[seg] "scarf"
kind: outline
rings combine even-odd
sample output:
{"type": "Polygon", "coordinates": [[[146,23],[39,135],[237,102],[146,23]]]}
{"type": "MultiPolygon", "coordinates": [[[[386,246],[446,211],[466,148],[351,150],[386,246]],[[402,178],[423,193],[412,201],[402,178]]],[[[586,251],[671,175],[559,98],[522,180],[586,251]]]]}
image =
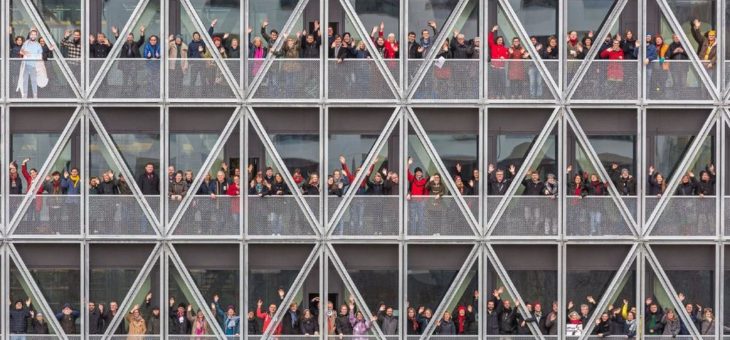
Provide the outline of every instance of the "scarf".
{"type": "Polygon", "coordinates": [[[53,190],[52,194],[59,194],[61,193],[61,189],[60,188],[61,184],[60,180],[58,181],[54,181],[52,182],[53,190]]]}
{"type": "Polygon", "coordinates": [[[462,315],[461,314],[462,311],[466,312],[466,309],[462,306],[458,307],[456,323],[457,325],[457,334],[465,334],[466,314],[462,315]]]}
{"type": "Polygon", "coordinates": [[[193,329],[195,335],[204,335],[206,332],[207,321],[203,320],[204,321],[200,321],[196,320],[195,322],[195,326],[194,331],[193,329]]]}
{"type": "Polygon", "coordinates": [[[262,59],[264,55],[264,51],[263,48],[256,48],[254,51],[254,58],[258,59],[262,59]]]}
{"type": "Polygon", "coordinates": [[[579,196],[581,196],[582,190],[581,191],[581,186],[579,185],[575,185],[574,194],[574,195],[579,196]]]}
{"type": "Polygon", "coordinates": [[[594,181],[596,182],[591,182],[591,184],[595,191],[597,195],[601,195],[603,194],[603,190],[601,186],[601,182],[599,181],[594,181]]]}
{"type": "Polygon", "coordinates": [[[419,327],[419,324],[416,318],[409,318],[408,320],[410,321],[411,327],[413,331],[417,331],[419,327]]]}
{"type": "Polygon", "coordinates": [[[70,175],[69,177],[73,183],[73,187],[76,188],[78,185],[80,178],[80,176],[79,175],[73,176],[75,175],[70,175]]]}

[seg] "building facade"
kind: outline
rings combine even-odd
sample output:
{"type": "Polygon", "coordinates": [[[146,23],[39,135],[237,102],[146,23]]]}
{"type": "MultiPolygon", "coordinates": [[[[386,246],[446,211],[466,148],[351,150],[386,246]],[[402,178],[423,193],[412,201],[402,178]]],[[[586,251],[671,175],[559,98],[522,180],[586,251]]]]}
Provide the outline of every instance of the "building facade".
{"type": "Polygon", "coordinates": [[[471,339],[524,337],[584,339],[604,333],[613,320],[612,335],[701,337],[708,339],[729,334],[730,306],[726,238],[730,225],[730,181],[727,175],[730,126],[730,56],[726,48],[730,9],[725,1],[629,0],[603,1],[579,0],[332,0],[10,0],[0,4],[0,32],[10,37],[1,41],[0,124],[2,170],[0,298],[11,306],[0,310],[3,340],[44,328],[29,322],[44,314],[50,339],[118,338],[142,331],[148,338],[340,338],[333,315],[348,305],[376,323],[356,322],[356,339],[443,338],[453,335],[442,315],[453,311],[456,337],[471,339]],[[657,311],[674,311],[682,326],[674,335],[657,311]],[[305,309],[313,315],[318,335],[307,337],[305,309]],[[145,329],[131,312],[139,306],[145,329]],[[391,307],[396,321],[382,321],[391,307]],[[299,313],[295,318],[287,311],[294,302],[299,313]],[[242,319],[223,316],[230,310],[242,319]],[[504,311],[507,300],[515,312],[504,311]]]}

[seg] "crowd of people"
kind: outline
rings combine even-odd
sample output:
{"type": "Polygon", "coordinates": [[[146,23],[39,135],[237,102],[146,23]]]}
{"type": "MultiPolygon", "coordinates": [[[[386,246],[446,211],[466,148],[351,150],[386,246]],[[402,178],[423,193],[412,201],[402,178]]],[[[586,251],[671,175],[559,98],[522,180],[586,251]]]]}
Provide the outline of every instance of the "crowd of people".
{"type": "MultiPolygon", "coordinates": [[[[566,336],[580,336],[589,330],[589,322],[598,303],[592,296],[587,296],[584,303],[567,302],[565,314],[561,315],[557,302],[552,302],[550,310],[543,309],[541,302],[525,303],[526,314],[520,311],[520,302],[504,298],[505,288],[499,287],[483,302],[478,290],[472,296],[437,317],[432,309],[424,306],[406,306],[406,335],[422,335],[433,321],[433,335],[478,335],[479,312],[485,307],[487,324],[485,329],[487,336],[516,336],[533,334],[533,329],[547,336],[558,335],[559,320],[564,320],[566,336]]],[[[328,301],[325,310],[321,309],[319,296],[308,301],[309,307],[305,309],[296,302],[291,302],[278,320],[277,311],[281,308],[286,294],[284,288],[278,288],[278,300],[267,305],[259,297],[255,308],[247,312],[246,320],[241,319],[234,304],[230,304],[223,308],[218,294],[214,294],[209,306],[211,314],[226,336],[240,335],[244,321],[249,335],[260,335],[268,331],[277,336],[290,336],[294,335],[313,336],[320,334],[319,315],[324,311],[327,335],[365,337],[374,332],[373,325],[377,325],[384,336],[400,335],[399,314],[396,307],[380,302],[374,315],[367,317],[357,306],[353,295],[336,309],[333,301],[328,301]]],[[[618,306],[610,304],[595,321],[591,334],[598,337],[619,336],[635,338],[640,331],[647,335],[677,336],[690,335],[690,330],[673,308],[663,308],[654,296],[645,300],[643,324],[637,321],[637,306],[632,306],[629,299],[621,299],[618,306]]],[[[135,335],[160,334],[160,308],[154,304],[152,293],[148,293],[141,305],[133,305],[110,334],[118,335],[135,335]]],[[[203,310],[185,302],[176,303],[175,297],[170,297],[168,307],[169,335],[213,335],[213,329],[203,310]]],[[[9,325],[11,334],[49,334],[49,326],[42,313],[37,312],[29,299],[10,302],[9,325]]],[[[89,334],[103,334],[112,326],[115,316],[120,312],[118,303],[112,300],[108,304],[88,302],[88,320],[89,334]]],[[[701,335],[715,335],[715,321],[713,309],[686,302],[685,294],[679,293],[678,300],[686,305],[684,311],[701,335]]],[[[66,303],[55,316],[65,334],[79,334],[78,319],[81,313],[66,303]]]]}
{"type": "MultiPolygon", "coordinates": [[[[607,90],[611,91],[624,86],[625,72],[630,72],[632,66],[619,61],[642,59],[647,67],[648,89],[669,99],[669,88],[685,89],[690,68],[687,50],[676,33],[667,41],[661,34],[647,35],[643,41],[630,30],[607,35],[602,41],[591,30],[580,39],[577,31],[568,32],[565,48],[560,48],[556,36],[543,37],[531,36],[529,42],[522,42],[520,38],[514,36],[508,44],[507,38],[499,34],[499,26],[494,26],[488,34],[490,91],[493,98],[542,97],[544,92],[542,79],[535,65],[524,60],[533,58],[524,44],[531,44],[539,57],[546,61],[559,59],[562,50],[568,60],[583,60],[595,44],[601,44],[595,58],[614,61],[592,70],[596,75],[587,77],[589,82],[596,82],[600,79],[608,82],[607,90]],[[646,52],[642,57],[642,45],[646,52]]],[[[319,59],[323,38],[327,39],[327,57],[339,64],[348,59],[370,59],[375,52],[385,59],[399,59],[401,45],[395,33],[385,33],[385,23],[373,27],[370,37],[375,48],[374,52],[368,49],[364,40],[357,40],[350,32],[336,33],[331,25],[327,30],[326,37],[322,37],[319,21],[314,20],[311,31],[281,32],[269,26],[269,21],[263,21],[257,36],[252,36],[253,28],[247,27],[248,43],[246,54],[252,61],[249,67],[251,74],[257,74],[263,65],[263,60],[270,54],[283,59],[319,59]],[[276,40],[285,39],[278,50],[273,50],[276,40]]],[[[212,48],[216,49],[222,58],[241,58],[240,38],[231,33],[214,31],[218,19],[213,19],[208,30],[214,46],[208,47],[199,32],[194,32],[190,41],[186,42],[181,34],[169,35],[165,49],[160,48],[163,43],[155,34],[146,39],[144,26],[139,28],[140,36],[136,40],[133,31],[126,36],[119,57],[158,60],[163,52],[168,54],[171,83],[206,87],[224,83],[223,75],[213,61],[198,63],[192,60],[213,58],[212,48]]],[[[23,98],[27,97],[27,81],[31,86],[32,94],[36,99],[38,84],[45,85],[45,66],[37,61],[53,59],[54,49],[32,28],[26,37],[14,35],[10,26],[10,57],[23,59],[17,88],[23,98]]],[[[442,45],[438,47],[437,59],[479,59],[481,54],[481,37],[468,38],[458,30],[454,30],[442,45]]],[[[309,82],[311,77],[292,76],[300,73],[315,72],[315,68],[293,62],[276,64],[275,69],[263,85],[279,90],[292,92],[299,78],[309,82]]],[[[691,22],[691,35],[699,46],[696,52],[705,68],[712,70],[716,65],[717,43],[715,30],[701,31],[702,22],[696,19],[691,22]]],[[[437,22],[432,20],[418,33],[412,31],[407,34],[406,52],[409,59],[423,59],[432,47],[439,32],[437,22]]],[[[432,86],[434,91],[451,91],[433,80],[461,79],[466,72],[456,65],[445,64],[441,61],[436,63],[432,70],[432,79],[426,80],[425,86],[432,86]]],[[[102,32],[89,36],[89,57],[94,58],[107,58],[120,34],[116,27],[111,27],[114,42],[102,32]]],[[[66,31],[60,43],[62,55],[69,59],[79,59],[81,55],[81,32],[77,29],[66,31]]],[[[125,87],[135,86],[137,66],[127,63],[120,63],[125,87]]],[[[371,82],[367,70],[375,71],[372,65],[356,65],[368,68],[345,78],[352,83],[371,82]]],[[[146,73],[154,79],[159,79],[159,63],[146,63],[146,73]]],[[[159,92],[150,84],[150,90],[159,92]]]]}
{"type": "MultiPolygon", "coordinates": [[[[197,188],[192,187],[195,176],[192,170],[176,170],[173,165],[167,168],[168,196],[171,205],[179,204],[187,194],[199,196],[190,207],[193,217],[201,225],[210,223],[208,231],[213,233],[228,224],[237,225],[240,217],[240,202],[236,199],[221,200],[217,197],[239,197],[245,189],[249,198],[289,197],[294,193],[282,174],[270,167],[260,170],[251,165],[246,168],[247,187],[243,187],[240,168],[230,169],[224,161],[220,167],[205,175],[197,188]],[[215,210],[205,214],[210,220],[203,217],[203,210],[215,210]],[[211,197],[207,206],[203,197],[211,197]]],[[[298,168],[291,173],[295,190],[306,196],[317,196],[324,192],[330,197],[342,197],[354,185],[355,195],[376,196],[399,196],[401,187],[399,174],[376,157],[371,164],[351,170],[344,156],[339,156],[340,167],[333,169],[322,185],[316,171],[305,172],[298,168]],[[361,171],[365,173],[360,183],[354,182],[361,171]]],[[[409,217],[410,232],[416,234],[441,233],[436,228],[447,224],[457,207],[455,199],[441,199],[453,196],[439,172],[429,174],[409,157],[407,164],[407,180],[404,185],[409,217]]],[[[80,174],[77,168],[53,172],[42,180],[36,195],[50,195],[45,200],[36,200],[24,219],[38,223],[45,208],[48,223],[53,224],[67,220],[80,196],[80,174]]],[[[609,196],[609,181],[613,183],[620,196],[637,196],[637,181],[628,168],[621,168],[618,163],[612,163],[606,168],[609,178],[605,181],[594,171],[574,170],[572,165],[567,166],[564,188],[570,206],[581,206],[581,199],[587,196],[609,196]]],[[[255,204],[250,207],[254,223],[276,235],[281,234],[287,225],[301,224],[305,217],[295,212],[255,204]]],[[[517,195],[558,199],[561,186],[556,175],[549,172],[544,178],[540,171],[529,169],[521,180],[517,195]]],[[[674,193],[675,196],[714,196],[716,171],[713,164],[708,164],[698,177],[690,170],[682,177],[674,193]]],[[[89,195],[133,195],[130,187],[123,175],[106,170],[98,176],[91,176],[88,185],[89,195]]],[[[544,228],[545,235],[554,235],[557,231],[558,222],[556,213],[540,204],[526,204],[523,215],[513,217],[536,230],[544,228]]],[[[518,168],[512,164],[505,169],[488,164],[486,190],[487,196],[504,196],[515,179],[518,168]]],[[[39,175],[35,168],[29,168],[29,159],[24,159],[18,172],[18,163],[12,162],[9,168],[9,194],[24,195],[39,175]],[[28,186],[25,190],[21,174],[28,186]]],[[[455,167],[449,171],[458,194],[464,197],[480,195],[480,171],[476,167],[468,174],[462,174],[463,166],[457,162],[455,167]]],[[[135,181],[143,196],[160,196],[161,181],[153,163],[147,163],[135,181]]],[[[593,204],[591,209],[576,209],[584,215],[576,216],[590,235],[600,234],[608,208],[593,204]]],[[[355,200],[338,224],[340,231],[346,226],[356,232],[362,229],[366,220],[365,201],[355,200]]],[[[667,179],[651,165],[647,174],[646,197],[660,197],[666,193],[667,179]]],[[[108,209],[91,217],[101,222],[122,224],[121,218],[114,218],[118,211],[108,209]]],[[[698,214],[696,220],[700,225],[711,223],[712,214],[698,214]]],[[[385,223],[388,217],[382,215],[367,223],[385,223]]],[[[477,200],[466,200],[469,209],[476,204],[477,200]]]]}

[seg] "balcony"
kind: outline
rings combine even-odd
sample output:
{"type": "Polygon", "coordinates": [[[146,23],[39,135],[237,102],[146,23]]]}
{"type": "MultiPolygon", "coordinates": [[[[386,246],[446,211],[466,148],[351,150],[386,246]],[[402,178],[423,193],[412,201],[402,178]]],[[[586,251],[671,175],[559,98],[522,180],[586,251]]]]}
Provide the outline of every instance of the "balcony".
{"type": "MultiPolygon", "coordinates": [[[[319,99],[320,59],[275,59],[263,78],[254,96],[255,98],[264,99],[280,99],[284,100],[295,99],[319,99]]],[[[263,59],[249,59],[249,80],[253,79],[258,73],[262,72],[264,61],[263,59]]]]}
{"type": "MultiPolygon", "coordinates": [[[[40,60],[25,61],[22,59],[9,59],[9,94],[10,98],[23,98],[34,99],[32,82],[37,83],[37,99],[75,99],[76,97],[72,88],[66,79],[61,69],[55,61],[51,60],[44,61],[40,60]],[[28,65],[34,65],[32,68],[28,65]]],[[[78,67],[78,60],[68,60],[69,66],[73,63],[78,67]]]]}
{"type": "MultiPolygon", "coordinates": [[[[618,206],[614,204],[612,197],[608,196],[588,196],[584,197],[576,196],[568,196],[566,199],[566,234],[569,236],[631,236],[632,234],[630,227],[624,219],[618,206]]],[[[623,197],[625,205],[630,209],[636,210],[637,197],[623,197]]]]}
{"type": "MultiPolygon", "coordinates": [[[[430,68],[425,71],[424,77],[414,95],[414,99],[428,100],[433,99],[451,100],[478,99],[480,98],[479,90],[480,86],[479,77],[479,59],[446,59],[442,61],[437,60],[432,63],[430,68]]],[[[424,62],[421,60],[411,60],[408,62],[409,72],[412,78],[424,62]]]]}
{"type": "MultiPolygon", "coordinates": [[[[212,236],[221,235],[240,235],[241,200],[239,196],[216,196],[214,199],[209,196],[202,195],[200,196],[194,196],[187,209],[183,212],[179,223],[174,232],[175,235],[208,235],[212,236]]],[[[169,210],[170,214],[174,213],[178,208],[182,201],[169,200],[169,210]]]]}
{"type": "MultiPolygon", "coordinates": [[[[168,81],[169,83],[168,94],[170,98],[179,99],[211,98],[226,99],[234,99],[235,95],[224,76],[223,71],[213,59],[169,59],[169,68],[168,81]]],[[[230,67],[230,63],[237,64],[237,59],[224,60],[230,67]]],[[[236,70],[231,70],[233,76],[238,78],[238,73],[233,73],[236,70]]]]}
{"type": "MultiPolygon", "coordinates": [[[[160,79],[161,59],[134,59],[120,58],[114,60],[104,78],[100,80],[99,86],[95,95],[96,98],[134,98],[153,99],[160,98],[160,79]]],[[[99,72],[104,62],[104,59],[90,59],[89,66],[89,73],[92,80],[99,72]]]]}
{"type": "MultiPolygon", "coordinates": [[[[19,222],[14,233],[17,235],[76,235],[80,234],[81,219],[80,200],[80,196],[76,195],[47,195],[43,194],[35,197],[30,203],[25,213],[19,222]]],[[[26,195],[9,195],[9,210],[10,216],[14,216],[25,196],[26,195]]]]}
{"type": "MultiPolygon", "coordinates": [[[[384,77],[373,59],[344,59],[342,61],[331,59],[328,62],[329,71],[328,80],[329,85],[328,90],[328,97],[334,99],[369,99],[394,100],[394,95],[384,77]]],[[[399,60],[388,59],[384,61],[396,81],[399,79],[399,60]]]]}
{"type": "MultiPolygon", "coordinates": [[[[369,236],[373,235],[382,236],[395,236],[399,234],[399,196],[379,196],[357,195],[352,200],[350,204],[345,210],[334,229],[333,235],[338,236],[369,236]]],[[[343,200],[341,197],[328,197],[328,208],[331,216],[343,200]]]]}
{"type": "MultiPolygon", "coordinates": [[[[430,196],[413,196],[407,201],[408,225],[408,234],[412,236],[470,236],[474,235],[466,217],[459,208],[454,196],[444,196],[440,197],[430,196]]],[[[475,200],[468,200],[467,204],[478,205],[478,198],[475,200]]]]}
{"type": "MultiPolygon", "coordinates": [[[[298,205],[294,196],[265,196],[263,197],[248,197],[248,233],[251,235],[269,235],[273,236],[284,235],[315,235],[304,213],[298,205]]],[[[319,196],[307,196],[305,199],[312,211],[317,215],[319,208],[319,196]]]]}
{"type": "Polygon", "coordinates": [[[689,60],[669,60],[662,63],[655,61],[646,66],[646,82],[647,98],[651,100],[711,100],[712,98],[699,77],[699,75],[689,60]]]}
{"type": "MultiPolygon", "coordinates": [[[[558,232],[557,228],[558,224],[558,205],[559,199],[548,196],[516,196],[510,199],[505,209],[492,234],[496,236],[556,236],[558,232]]],[[[489,213],[490,219],[499,203],[504,197],[501,196],[490,196],[488,200],[489,213]]]]}
{"type": "MultiPolygon", "coordinates": [[[[581,81],[576,87],[573,98],[577,100],[636,100],[639,92],[639,79],[638,81],[639,63],[637,60],[612,60],[596,59],[591,63],[581,81]]],[[[568,60],[569,79],[572,79],[582,60],[568,60]]]]}
{"type": "MultiPolygon", "coordinates": [[[[553,100],[554,98],[537,67],[534,60],[527,59],[493,60],[489,62],[487,69],[487,80],[488,98],[496,100],[553,100]]],[[[545,65],[549,74],[554,77],[557,76],[559,63],[552,61],[546,61],[545,65]]]]}
{"type": "MultiPolygon", "coordinates": [[[[655,236],[712,236],[716,235],[716,205],[717,201],[715,196],[673,196],[668,201],[663,212],[659,217],[651,234],[655,236]]],[[[647,214],[651,214],[661,198],[655,197],[646,197],[646,210],[647,214]]]]}
{"type": "MultiPolygon", "coordinates": [[[[154,229],[150,224],[141,206],[134,196],[128,195],[88,195],[89,214],[88,229],[90,235],[155,235],[154,229]]],[[[145,198],[156,215],[159,216],[159,196],[146,196],[145,198]]]]}

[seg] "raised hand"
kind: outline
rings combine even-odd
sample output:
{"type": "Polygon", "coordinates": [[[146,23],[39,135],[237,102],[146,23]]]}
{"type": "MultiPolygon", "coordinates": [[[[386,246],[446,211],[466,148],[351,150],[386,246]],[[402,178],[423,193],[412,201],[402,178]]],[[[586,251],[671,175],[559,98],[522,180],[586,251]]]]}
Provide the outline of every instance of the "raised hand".
{"type": "Polygon", "coordinates": [[[217,23],[218,19],[217,18],[212,20],[210,25],[211,27],[215,27],[217,23]]]}

